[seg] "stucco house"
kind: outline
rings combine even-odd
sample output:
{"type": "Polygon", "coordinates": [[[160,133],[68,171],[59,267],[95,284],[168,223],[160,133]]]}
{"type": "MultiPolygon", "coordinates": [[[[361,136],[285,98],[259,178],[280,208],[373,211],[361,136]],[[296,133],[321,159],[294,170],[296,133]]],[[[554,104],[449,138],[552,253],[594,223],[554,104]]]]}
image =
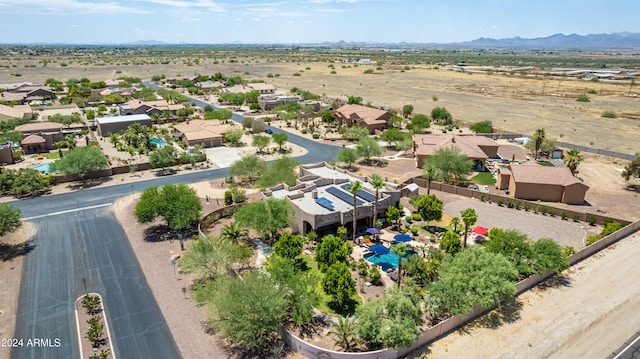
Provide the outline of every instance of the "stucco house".
{"type": "Polygon", "coordinates": [[[474,162],[474,170],[481,171],[485,169],[485,163],[488,158],[498,158],[498,153],[499,144],[490,138],[484,136],[468,135],[442,134],[417,134],[412,137],[414,145],[413,151],[416,157],[416,167],[422,168],[426,159],[431,156],[440,149],[453,147],[458,149],[460,153],[465,155],[474,162]]]}
{"type": "Polygon", "coordinates": [[[33,119],[33,112],[32,108],[28,105],[22,105],[8,106],[0,104],[0,121],[11,119],[33,119]]]}
{"type": "MultiPolygon", "coordinates": [[[[343,170],[325,163],[312,165],[300,166],[300,175],[295,186],[289,186],[282,184],[268,189],[262,194],[266,198],[271,197],[288,200],[292,205],[294,212],[293,229],[300,233],[305,234],[314,229],[318,234],[334,233],[339,226],[345,226],[350,232],[353,224],[353,195],[345,189],[356,180],[362,183],[363,189],[357,193],[356,216],[357,226],[361,229],[374,226],[373,219],[375,196],[375,190],[369,182],[369,178],[355,175],[343,170]]],[[[378,218],[384,218],[387,208],[398,205],[400,198],[400,191],[390,186],[386,186],[379,191],[378,202],[378,218]]]]}
{"type": "Polygon", "coordinates": [[[173,135],[178,137],[189,145],[189,146],[200,145],[205,148],[221,146],[223,144],[224,134],[225,133],[235,128],[234,124],[222,124],[217,121],[191,120],[174,125],[174,129],[178,132],[173,135]]]}
{"type": "Polygon", "coordinates": [[[65,136],[63,133],[63,125],[58,123],[50,122],[33,122],[15,127],[15,131],[22,133],[23,137],[20,144],[25,153],[36,153],[49,151],[55,148],[54,143],[60,141],[64,140],[65,136]]]}
{"type": "Polygon", "coordinates": [[[370,134],[374,134],[376,130],[382,131],[387,128],[389,119],[391,118],[391,113],[387,111],[376,108],[353,104],[346,104],[334,111],[334,117],[337,121],[339,126],[343,126],[350,127],[354,125],[358,125],[367,128],[370,134]]]}
{"type": "Polygon", "coordinates": [[[152,127],[152,119],[148,115],[144,114],[140,114],[136,115],[129,115],[123,116],[105,117],[97,118],[96,121],[97,129],[101,137],[109,136],[110,134],[114,134],[122,130],[124,130],[130,125],[134,123],[140,123],[148,127],[152,127]]]}
{"type": "Polygon", "coordinates": [[[279,105],[291,102],[303,102],[303,97],[295,95],[275,95],[271,94],[269,95],[260,95],[258,98],[258,103],[263,110],[268,111],[273,109],[279,105]]]}
{"type": "Polygon", "coordinates": [[[145,114],[149,116],[156,114],[160,115],[166,111],[167,111],[175,115],[178,110],[184,108],[184,105],[180,104],[169,104],[166,100],[144,101],[133,99],[123,104],[119,105],[119,112],[121,116],[145,114]]]}
{"type": "Polygon", "coordinates": [[[551,202],[560,202],[568,204],[582,205],[587,191],[590,188],[572,174],[568,167],[561,167],[541,166],[536,163],[526,163],[522,164],[513,164],[509,167],[500,168],[498,176],[498,185],[500,189],[508,190],[511,197],[520,199],[548,201],[551,202]]]}
{"type": "Polygon", "coordinates": [[[11,149],[12,144],[9,141],[8,143],[0,144],[0,164],[4,164],[7,165],[12,164],[14,163],[12,147],[11,149]]]}

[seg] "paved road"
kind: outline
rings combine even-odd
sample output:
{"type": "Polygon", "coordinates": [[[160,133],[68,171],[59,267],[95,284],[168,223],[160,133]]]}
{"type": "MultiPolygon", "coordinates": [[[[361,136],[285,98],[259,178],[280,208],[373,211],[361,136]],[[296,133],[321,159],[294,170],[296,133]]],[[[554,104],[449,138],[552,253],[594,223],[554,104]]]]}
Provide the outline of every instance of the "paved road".
{"type": "MultiPolygon", "coordinates": [[[[179,358],[180,354],[132,251],[124,230],[116,220],[109,207],[119,198],[155,185],[191,183],[227,177],[227,169],[223,168],[164,177],[134,183],[101,187],[13,202],[12,204],[21,209],[25,219],[32,221],[38,229],[34,239],[35,249],[24,259],[15,337],[24,339],[37,338],[60,339],[60,346],[53,348],[22,348],[11,351],[11,358],[78,358],[79,353],[73,304],[76,298],[85,293],[81,278],[87,278],[87,291],[101,293],[106,304],[115,353],[119,358],[179,358]]],[[[334,160],[339,147],[319,143],[288,133],[289,141],[307,149],[308,153],[295,159],[302,163],[311,163],[334,160]]],[[[241,117],[234,114],[234,120],[241,121],[241,117]]],[[[193,100],[198,105],[205,106],[201,101],[193,100]]],[[[275,133],[282,131],[274,128],[275,133]]]]}
{"type": "Polygon", "coordinates": [[[177,358],[181,356],[132,250],[124,231],[109,208],[105,207],[40,218],[34,221],[38,229],[34,239],[35,250],[25,257],[15,336],[25,340],[35,338],[60,339],[60,347],[46,348],[23,347],[12,351],[12,358],[79,358],[79,352],[74,311],[74,300],[85,293],[83,278],[86,279],[87,291],[100,293],[103,297],[116,356],[122,358],[177,358]]]}
{"type": "Polygon", "coordinates": [[[640,358],[640,332],[635,332],[633,336],[626,341],[621,347],[613,352],[607,359],[631,359],[640,358]]]}

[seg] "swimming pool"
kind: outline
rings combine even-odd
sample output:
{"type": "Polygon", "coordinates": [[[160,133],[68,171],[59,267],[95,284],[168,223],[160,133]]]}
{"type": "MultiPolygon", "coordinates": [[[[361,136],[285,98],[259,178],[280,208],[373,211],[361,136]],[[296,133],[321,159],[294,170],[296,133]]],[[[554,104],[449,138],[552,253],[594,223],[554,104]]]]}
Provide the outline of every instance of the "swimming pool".
{"type": "MultiPolygon", "coordinates": [[[[381,266],[383,271],[387,271],[387,270],[392,268],[397,270],[398,264],[398,257],[396,253],[390,250],[387,254],[380,255],[373,253],[368,253],[364,255],[365,259],[370,262],[381,266]]],[[[412,251],[408,251],[402,258],[406,258],[410,255],[416,253],[412,251]]]]}
{"type": "Polygon", "coordinates": [[[162,147],[167,145],[166,141],[162,140],[164,139],[156,138],[152,138],[151,140],[150,138],[150,143],[156,146],[157,147],[162,147]]]}
{"type": "Polygon", "coordinates": [[[50,169],[50,163],[43,163],[31,168],[44,173],[52,173],[50,169]]]}

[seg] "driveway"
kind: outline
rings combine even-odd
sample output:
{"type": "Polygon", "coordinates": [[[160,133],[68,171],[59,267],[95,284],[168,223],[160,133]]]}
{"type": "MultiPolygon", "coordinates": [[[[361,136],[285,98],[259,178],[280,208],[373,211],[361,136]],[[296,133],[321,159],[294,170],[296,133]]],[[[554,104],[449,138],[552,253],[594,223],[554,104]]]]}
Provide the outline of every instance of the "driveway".
{"type": "Polygon", "coordinates": [[[238,149],[221,146],[221,147],[207,148],[203,149],[207,156],[207,159],[215,163],[218,167],[223,168],[229,167],[233,162],[243,159],[238,149]]]}
{"type": "Polygon", "coordinates": [[[460,211],[468,208],[472,208],[476,211],[478,218],[476,225],[491,228],[514,229],[526,234],[534,240],[542,238],[552,238],[564,247],[568,245],[578,249],[583,248],[586,235],[585,230],[577,223],[567,220],[561,220],[558,216],[552,217],[525,211],[512,209],[467,198],[463,198],[446,202],[443,212],[449,215],[460,217],[460,211]]]}

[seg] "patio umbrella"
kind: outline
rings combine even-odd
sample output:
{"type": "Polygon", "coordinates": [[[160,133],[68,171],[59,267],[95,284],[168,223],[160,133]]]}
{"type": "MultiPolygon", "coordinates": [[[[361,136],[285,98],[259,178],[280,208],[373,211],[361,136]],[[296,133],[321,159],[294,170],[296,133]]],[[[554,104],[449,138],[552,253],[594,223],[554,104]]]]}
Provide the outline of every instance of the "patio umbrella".
{"type": "Polygon", "coordinates": [[[389,249],[386,247],[380,244],[375,244],[371,246],[370,245],[369,250],[378,255],[383,255],[389,253],[389,249]]]}
{"type": "Polygon", "coordinates": [[[404,234],[398,234],[394,236],[394,240],[398,242],[407,242],[411,240],[412,239],[410,235],[404,234]]]}
{"type": "Polygon", "coordinates": [[[366,231],[367,233],[372,234],[379,234],[381,233],[380,229],[376,228],[368,228],[366,231]]]}
{"type": "Polygon", "coordinates": [[[476,226],[472,231],[474,233],[484,236],[489,230],[488,228],[480,226],[476,226]]]}

